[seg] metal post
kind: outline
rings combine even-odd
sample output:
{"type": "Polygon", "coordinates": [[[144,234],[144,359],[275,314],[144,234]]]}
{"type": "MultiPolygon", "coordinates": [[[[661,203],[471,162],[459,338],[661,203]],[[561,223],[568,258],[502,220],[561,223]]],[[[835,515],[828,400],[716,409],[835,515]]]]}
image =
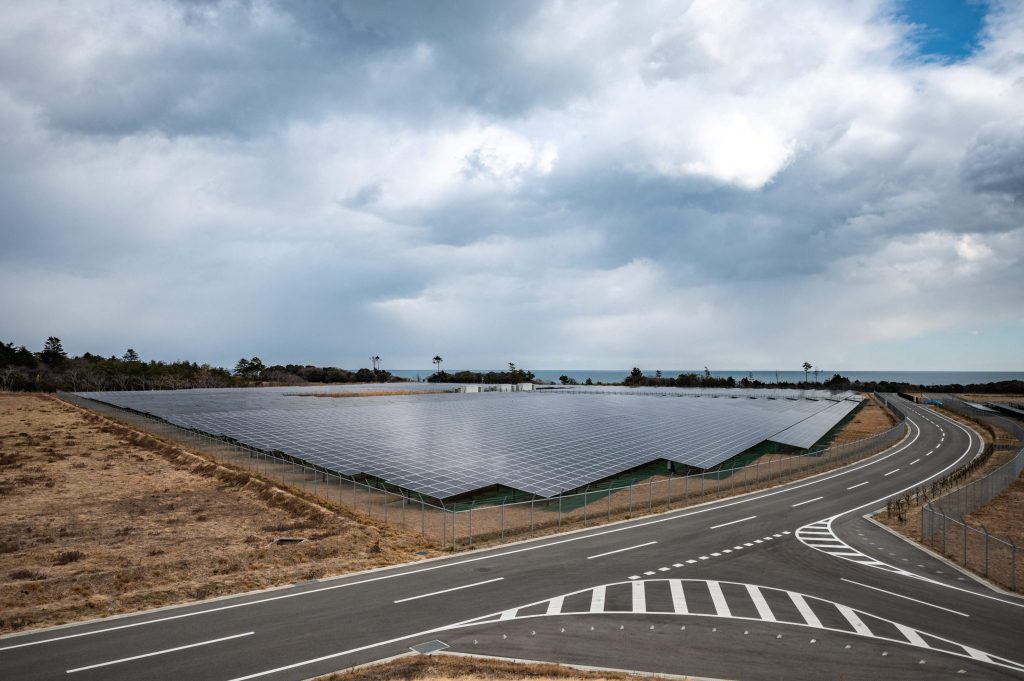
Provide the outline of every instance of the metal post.
{"type": "Polygon", "coordinates": [[[966,567],[967,564],[967,555],[968,533],[968,529],[967,524],[965,521],[963,524],[964,529],[963,536],[963,562],[966,567]]]}
{"type": "Polygon", "coordinates": [[[609,483],[607,493],[607,497],[608,501],[607,506],[607,515],[609,522],[611,517],[611,506],[612,492],[611,483],[609,483]]]}
{"type": "Polygon", "coordinates": [[[531,499],[530,504],[530,530],[531,538],[534,534],[534,513],[535,499],[531,499]]]}
{"type": "Polygon", "coordinates": [[[562,503],[562,493],[560,490],[559,494],[558,505],[558,521],[557,526],[560,530],[561,525],[562,503]]]}
{"type": "Polygon", "coordinates": [[[1010,539],[1009,539],[1011,546],[1011,589],[1016,592],[1016,554],[1017,548],[1014,542],[1010,539]]]}
{"type": "Polygon", "coordinates": [[[588,518],[587,499],[589,490],[585,488],[584,497],[584,527],[586,527],[588,518]]]}
{"type": "Polygon", "coordinates": [[[475,500],[471,502],[471,506],[469,510],[468,530],[469,540],[469,548],[472,548],[473,538],[472,526],[473,516],[473,509],[475,505],[475,500]]]}
{"type": "Polygon", "coordinates": [[[631,514],[632,512],[632,490],[633,486],[631,483],[628,487],[628,513],[631,514]]]}
{"type": "Polygon", "coordinates": [[[425,505],[420,494],[421,512],[421,533],[426,537],[425,526],[425,505]]]}
{"type": "Polygon", "coordinates": [[[507,497],[504,497],[502,503],[500,513],[500,539],[503,540],[504,536],[504,522],[505,508],[505,504],[507,497]]]}
{"type": "Polygon", "coordinates": [[[982,524],[982,528],[985,534],[985,569],[984,573],[985,577],[988,577],[989,571],[989,533],[986,527],[982,524]]]}
{"type": "Polygon", "coordinates": [[[452,551],[454,552],[456,549],[456,536],[457,528],[456,521],[458,512],[457,507],[453,506],[452,515],[452,551]]]}
{"type": "Polygon", "coordinates": [[[649,512],[653,509],[653,477],[649,482],[649,512]]]}

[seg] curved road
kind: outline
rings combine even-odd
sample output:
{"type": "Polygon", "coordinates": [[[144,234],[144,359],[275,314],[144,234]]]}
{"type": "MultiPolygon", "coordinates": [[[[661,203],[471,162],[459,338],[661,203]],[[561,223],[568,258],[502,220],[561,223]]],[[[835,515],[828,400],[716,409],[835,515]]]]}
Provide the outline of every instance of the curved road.
{"type": "Polygon", "coordinates": [[[1024,630],[1024,600],[997,593],[860,517],[890,497],[950,471],[977,454],[983,445],[976,432],[936,413],[894,398],[906,413],[910,432],[901,443],[862,462],[772,489],[637,520],[414,564],[0,639],[0,677],[7,679],[206,679],[221,681],[302,679],[405,652],[412,646],[437,640],[452,651],[719,678],[770,679],[871,678],[1024,678],[1020,631],[1024,630]]]}

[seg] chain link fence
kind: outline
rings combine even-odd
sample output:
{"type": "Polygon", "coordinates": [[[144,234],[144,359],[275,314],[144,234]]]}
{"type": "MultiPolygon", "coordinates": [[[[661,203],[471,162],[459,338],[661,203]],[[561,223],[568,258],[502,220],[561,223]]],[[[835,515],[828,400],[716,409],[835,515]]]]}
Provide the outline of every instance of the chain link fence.
{"type": "Polygon", "coordinates": [[[205,453],[214,459],[342,505],[455,550],[487,542],[529,537],[608,522],[700,503],[822,472],[888,449],[906,435],[905,417],[897,406],[879,397],[898,418],[897,425],[864,439],[798,455],[772,454],[759,463],[720,468],[693,475],[660,475],[640,483],[611,485],[556,497],[482,504],[463,503],[456,506],[430,501],[377,480],[359,480],[337,474],[277,451],[270,452],[198,431],[182,428],[159,418],[60,391],[59,398],[164,438],[205,453]]]}
{"type": "MultiPolygon", "coordinates": [[[[924,543],[980,574],[1014,590],[1024,590],[1024,566],[1018,558],[1018,546],[1010,539],[993,535],[984,526],[976,527],[963,520],[966,516],[982,507],[1017,480],[1024,468],[1024,447],[1013,458],[983,477],[926,503],[921,510],[921,536],[924,543]]],[[[1024,443],[1024,429],[1016,422],[976,408],[954,398],[944,398],[941,406],[963,416],[1009,432],[1024,443]]]]}

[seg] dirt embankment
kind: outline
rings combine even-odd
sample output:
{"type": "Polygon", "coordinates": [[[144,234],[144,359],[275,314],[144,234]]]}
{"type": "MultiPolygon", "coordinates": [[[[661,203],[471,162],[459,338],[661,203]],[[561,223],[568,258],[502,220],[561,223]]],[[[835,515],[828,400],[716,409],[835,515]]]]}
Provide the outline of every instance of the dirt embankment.
{"type": "Polygon", "coordinates": [[[630,674],[623,672],[584,671],[566,666],[546,663],[526,664],[503,660],[441,654],[425,656],[409,656],[388,662],[323,677],[317,681],[506,681],[529,679],[535,681],[664,681],[659,677],[630,674]]]}
{"type": "Polygon", "coordinates": [[[422,540],[323,501],[286,490],[256,476],[212,462],[199,455],[44,395],[0,393],[0,552],[0,633],[177,603],[413,560],[434,553],[422,540]],[[303,539],[302,543],[274,544],[281,537],[303,539]]]}
{"type": "Polygon", "coordinates": [[[890,429],[896,423],[896,419],[884,408],[879,400],[873,395],[867,395],[866,403],[860,409],[854,417],[842,430],[833,441],[833,445],[844,444],[863,439],[890,429]]]}

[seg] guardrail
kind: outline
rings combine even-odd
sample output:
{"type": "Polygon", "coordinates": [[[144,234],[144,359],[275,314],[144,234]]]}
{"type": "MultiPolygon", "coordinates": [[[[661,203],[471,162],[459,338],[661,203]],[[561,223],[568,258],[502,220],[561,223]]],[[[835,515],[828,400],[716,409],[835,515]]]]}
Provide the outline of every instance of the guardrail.
{"type": "Polygon", "coordinates": [[[532,536],[675,508],[811,475],[887,449],[903,438],[906,432],[905,416],[898,407],[879,396],[899,421],[889,429],[863,439],[799,455],[772,454],[759,464],[738,465],[686,476],[668,475],[638,483],[598,486],[573,494],[479,505],[472,503],[455,506],[436,503],[379,482],[370,484],[317,467],[282,452],[270,452],[195,430],[184,429],[157,417],[59,391],[59,398],[208,454],[216,459],[342,505],[456,550],[483,541],[502,540],[516,536],[532,536]]]}

